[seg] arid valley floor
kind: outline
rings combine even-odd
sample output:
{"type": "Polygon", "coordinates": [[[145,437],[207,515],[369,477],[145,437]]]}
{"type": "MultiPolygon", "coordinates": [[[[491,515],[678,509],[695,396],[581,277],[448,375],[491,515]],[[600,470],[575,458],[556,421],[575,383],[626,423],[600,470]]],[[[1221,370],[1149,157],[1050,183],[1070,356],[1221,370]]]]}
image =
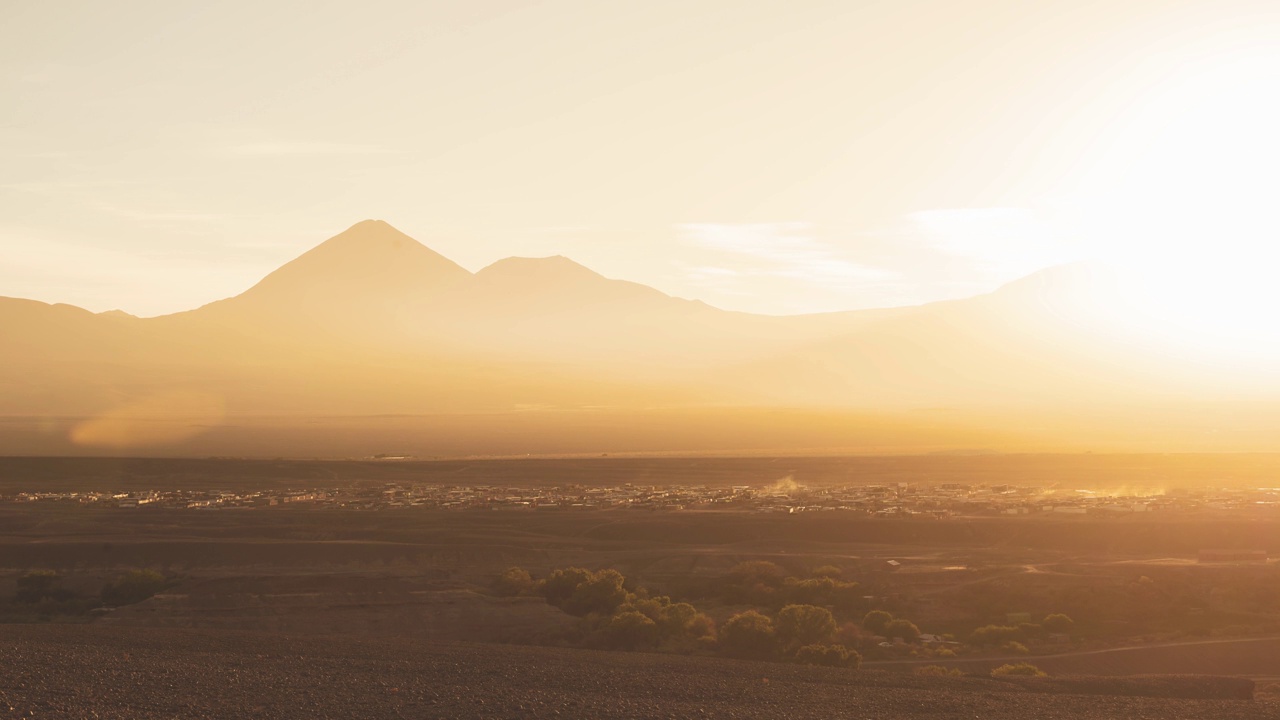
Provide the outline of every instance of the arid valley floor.
{"type": "Polygon", "coordinates": [[[0,717],[170,718],[175,717],[634,717],[1269,718],[1280,714],[1280,567],[1269,557],[1280,544],[1280,510],[1268,504],[1232,505],[1228,498],[1276,485],[1280,461],[1272,456],[979,456],[886,458],[622,458],[431,462],[314,462],[0,458],[0,591],[6,623],[0,626],[0,717]],[[515,565],[540,578],[558,568],[617,569],[632,587],[692,603],[720,624],[747,605],[726,600],[719,585],[743,564],[765,561],[798,578],[827,567],[858,587],[857,610],[885,609],[933,635],[957,638],[945,653],[922,645],[866,643],[861,670],[731,659],[706,649],[688,654],[587,650],[571,640],[580,621],[536,596],[505,597],[493,590],[498,574],[515,565]],[[980,626],[1026,623],[1062,612],[1075,620],[1071,637],[1029,639],[1016,651],[967,641],[980,626]],[[673,486],[699,488],[710,498],[739,487],[733,502],[593,507],[591,489],[628,487],[634,498],[673,486]],[[449,507],[411,500],[413,488],[504,488],[491,494],[556,498],[542,506],[449,507]],[[1081,513],[1046,510],[1063,504],[1002,496],[1027,487],[1138,499],[1152,511],[1118,513],[1083,503],[1081,513]],[[85,604],[120,575],[139,569],[161,574],[167,585],[147,599],[111,608],[85,604]],[[84,599],[79,613],[15,601],[24,575],[52,570],[66,597],[84,599]],[[962,509],[946,513],[882,512],[943,485],[968,487],[962,509]],[[180,491],[256,499],[222,507],[128,502],[180,491]],[[860,506],[835,507],[823,487],[891,487],[860,506]],[[991,679],[991,668],[1020,661],[1034,663],[1050,677],[991,679]],[[751,505],[771,492],[811,510],[793,512],[751,505]],[[914,669],[930,664],[957,670],[958,677],[921,676],[914,669]]]}

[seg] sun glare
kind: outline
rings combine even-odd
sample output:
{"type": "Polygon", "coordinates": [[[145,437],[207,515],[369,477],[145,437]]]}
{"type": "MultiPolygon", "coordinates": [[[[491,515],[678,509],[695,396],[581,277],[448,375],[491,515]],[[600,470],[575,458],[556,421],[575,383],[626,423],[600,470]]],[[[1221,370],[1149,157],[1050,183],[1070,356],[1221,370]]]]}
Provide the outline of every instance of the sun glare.
{"type": "Polygon", "coordinates": [[[1081,205],[1081,237],[1091,238],[1094,254],[1119,270],[1133,283],[1126,293],[1130,311],[1145,328],[1200,358],[1249,362],[1280,358],[1280,331],[1273,316],[1280,303],[1280,287],[1273,281],[1279,231],[1273,200],[1280,191],[1280,96],[1270,90],[1280,82],[1280,55],[1273,50],[1249,50],[1193,62],[1183,74],[1155,85],[1124,110],[1113,134],[1101,147],[1089,174],[1089,188],[1081,205]]]}

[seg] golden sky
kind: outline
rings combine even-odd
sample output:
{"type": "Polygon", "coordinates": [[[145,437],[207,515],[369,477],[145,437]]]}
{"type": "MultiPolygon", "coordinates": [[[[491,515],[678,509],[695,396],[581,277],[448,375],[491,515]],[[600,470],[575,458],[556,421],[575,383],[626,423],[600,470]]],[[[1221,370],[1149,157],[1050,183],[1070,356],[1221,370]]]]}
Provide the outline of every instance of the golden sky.
{"type": "MultiPolygon", "coordinates": [[[[150,315],[178,311],[238,293],[276,267],[362,218],[382,218],[473,271],[504,256],[565,254],[601,272],[730,309],[789,313],[904,304],[971,295],[1049,265],[1089,256],[1148,270],[1157,296],[1219,329],[1225,308],[1277,306],[1270,289],[1277,224],[1272,207],[1280,192],[1280,3],[1273,1],[918,0],[813,2],[193,2],[6,2],[0,12],[0,294],[150,315]]],[[[1223,332],[1252,332],[1260,316],[1247,313],[1223,332]]]]}

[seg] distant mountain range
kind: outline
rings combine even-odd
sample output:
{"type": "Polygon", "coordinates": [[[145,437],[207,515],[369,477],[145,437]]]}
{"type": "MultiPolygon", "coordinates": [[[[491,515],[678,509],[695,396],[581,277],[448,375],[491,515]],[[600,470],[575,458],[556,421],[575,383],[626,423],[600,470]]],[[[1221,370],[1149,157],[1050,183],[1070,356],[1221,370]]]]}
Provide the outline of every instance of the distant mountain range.
{"type": "MultiPolygon", "coordinates": [[[[275,271],[244,293],[186,312],[144,320],[119,312],[94,314],[76,307],[0,297],[0,417],[9,417],[10,441],[0,440],[0,452],[127,451],[186,453],[321,455],[314,443],[273,452],[252,443],[202,445],[200,438],[247,418],[276,418],[280,427],[301,428],[321,417],[418,416],[438,419],[419,434],[401,432],[399,444],[419,453],[686,450],[687,426],[654,417],[705,417],[707,433],[733,415],[761,418],[744,446],[778,449],[844,446],[828,421],[807,445],[799,415],[768,421],[771,412],[860,418],[849,428],[899,428],[876,447],[944,449],[960,441],[1043,447],[1081,435],[1051,419],[1076,418],[1081,428],[1107,426],[1120,447],[1205,432],[1204,428],[1154,435],[1124,422],[1169,408],[1199,408],[1223,399],[1221,383],[1103,319],[1116,312],[1105,300],[1117,281],[1093,266],[1051,268],[976,298],[913,307],[780,317],[722,311],[700,302],[673,298],[645,285],[605,278],[567,258],[507,258],[473,274],[380,220],[358,223],[275,271]],[[512,443],[513,427],[581,431],[603,417],[615,434],[581,442],[512,443]],[[435,447],[430,439],[453,418],[470,418],[467,443],[435,447]],[[948,425],[945,433],[921,431],[926,426],[948,425]],[[662,423],[680,435],[663,440],[662,423]],[[978,423],[984,432],[960,432],[978,423]]],[[[858,448],[862,430],[849,430],[847,447],[858,448]]],[[[712,449],[734,450],[733,438],[720,438],[712,449]]]]}

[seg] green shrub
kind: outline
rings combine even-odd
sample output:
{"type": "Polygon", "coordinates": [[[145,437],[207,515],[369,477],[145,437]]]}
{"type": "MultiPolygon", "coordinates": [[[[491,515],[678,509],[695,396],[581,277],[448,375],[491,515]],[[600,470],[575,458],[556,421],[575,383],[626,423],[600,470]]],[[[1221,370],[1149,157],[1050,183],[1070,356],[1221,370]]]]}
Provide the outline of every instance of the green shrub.
{"type": "Polygon", "coordinates": [[[1019,623],[1017,627],[1022,634],[1024,639],[1041,638],[1044,634],[1044,629],[1042,625],[1031,623],[1019,623]]]}
{"type": "Polygon", "coordinates": [[[949,669],[940,665],[927,665],[914,668],[914,674],[922,676],[947,676],[956,677],[963,676],[963,672],[958,669],[949,669]]]}
{"type": "Polygon", "coordinates": [[[1034,665],[1027,663],[1019,663],[1017,664],[1006,664],[992,670],[991,677],[998,677],[1023,676],[1030,677],[1046,677],[1047,674],[1034,665]]]}
{"type": "Polygon", "coordinates": [[[550,574],[542,585],[542,591],[548,603],[561,609],[567,613],[581,617],[591,613],[610,615],[627,600],[628,595],[623,586],[625,579],[617,570],[608,569],[593,573],[581,568],[557,569],[550,574]]]}
{"type": "Polygon", "coordinates": [[[656,644],[658,637],[658,626],[654,621],[640,612],[626,611],[613,616],[602,629],[606,646],[615,649],[633,650],[651,647],[656,644]]]}
{"type": "Polygon", "coordinates": [[[722,652],[731,657],[758,659],[768,659],[776,654],[777,642],[772,621],[766,616],[753,610],[734,615],[720,628],[719,645],[722,652]]]}
{"type": "Polygon", "coordinates": [[[776,636],[781,646],[788,651],[805,645],[823,644],[830,641],[836,630],[836,624],[831,612],[823,608],[811,605],[787,605],[780,610],[775,621],[776,636]]]}
{"type": "Polygon", "coordinates": [[[813,644],[800,647],[793,657],[794,661],[801,664],[837,667],[847,667],[856,668],[860,667],[862,658],[857,652],[837,644],[829,645],[813,644]]]}
{"type": "Polygon", "coordinates": [[[881,610],[874,610],[867,613],[864,617],[862,623],[862,627],[875,634],[879,635],[882,634],[886,625],[894,619],[891,613],[881,610]]]}
{"type": "Polygon", "coordinates": [[[688,603],[672,603],[668,597],[640,598],[632,595],[625,604],[618,608],[618,615],[630,612],[639,613],[653,622],[657,639],[665,650],[680,652],[691,652],[700,647],[700,639],[706,637],[715,638],[715,624],[709,617],[698,612],[694,606],[688,603]]]}
{"type": "Polygon", "coordinates": [[[787,604],[803,604],[829,606],[839,612],[847,614],[855,611],[863,604],[860,586],[855,582],[844,582],[831,577],[818,577],[801,580],[794,578],[786,578],[780,592],[787,604]]]}
{"type": "Polygon", "coordinates": [[[883,634],[889,638],[900,638],[907,642],[914,642],[919,639],[920,632],[917,626],[905,619],[894,619],[885,625],[883,629],[883,634]]]}
{"type": "Polygon", "coordinates": [[[1040,625],[1046,632],[1055,633],[1070,634],[1074,627],[1074,621],[1067,615],[1058,613],[1047,615],[1040,625]]]}
{"type": "Polygon", "coordinates": [[[587,569],[572,567],[564,569],[555,569],[540,585],[540,589],[549,604],[562,609],[579,586],[592,578],[593,574],[587,569]]]}
{"type": "Polygon", "coordinates": [[[970,637],[970,642],[975,645],[982,646],[996,646],[1013,641],[1021,641],[1025,639],[1023,631],[1017,627],[989,625],[974,630],[970,637]]]}

